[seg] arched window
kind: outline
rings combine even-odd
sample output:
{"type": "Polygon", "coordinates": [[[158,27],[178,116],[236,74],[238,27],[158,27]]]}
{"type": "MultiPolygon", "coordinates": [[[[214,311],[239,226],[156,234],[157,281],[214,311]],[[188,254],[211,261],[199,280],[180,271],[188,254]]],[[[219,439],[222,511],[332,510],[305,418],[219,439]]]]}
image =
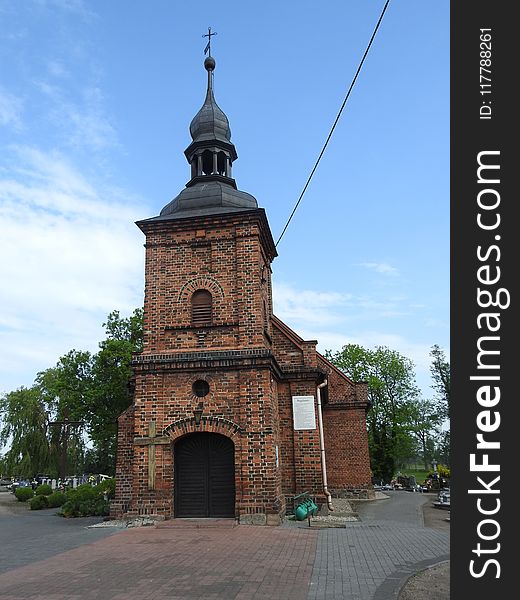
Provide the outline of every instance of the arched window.
{"type": "Polygon", "coordinates": [[[213,154],[212,152],[208,150],[204,150],[202,154],[202,170],[205,175],[209,175],[213,173],[213,154]]]}
{"type": "Polygon", "coordinates": [[[201,326],[210,325],[212,322],[212,296],[210,292],[206,290],[198,290],[192,295],[191,302],[191,306],[192,326],[201,326]]]}
{"type": "Polygon", "coordinates": [[[219,175],[227,176],[228,175],[226,171],[227,159],[226,155],[224,152],[220,151],[217,156],[217,171],[219,175]]]}

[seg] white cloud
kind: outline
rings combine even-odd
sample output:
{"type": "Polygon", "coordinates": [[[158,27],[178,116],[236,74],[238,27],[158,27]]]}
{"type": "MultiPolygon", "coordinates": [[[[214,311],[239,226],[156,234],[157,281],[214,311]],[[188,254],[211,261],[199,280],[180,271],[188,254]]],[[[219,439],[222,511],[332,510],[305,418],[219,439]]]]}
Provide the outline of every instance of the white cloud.
{"type": "Polygon", "coordinates": [[[429,328],[436,329],[449,329],[449,322],[448,324],[445,320],[435,317],[429,317],[424,320],[424,325],[429,328]]]}
{"type": "Polygon", "coordinates": [[[47,70],[51,76],[60,78],[62,77],[66,77],[70,74],[62,62],[58,60],[49,60],[47,64],[47,70]]]}
{"type": "Polygon", "coordinates": [[[316,339],[318,343],[317,350],[323,353],[327,350],[334,352],[339,351],[346,344],[356,344],[368,349],[373,349],[378,346],[384,346],[396,351],[413,362],[417,383],[425,398],[432,397],[430,368],[431,360],[430,355],[431,345],[413,341],[402,335],[372,330],[361,331],[357,330],[352,334],[347,332],[343,333],[312,329],[299,329],[297,333],[305,339],[316,339]]]}
{"type": "Polygon", "coordinates": [[[51,11],[60,10],[64,12],[73,13],[88,19],[94,17],[95,13],[89,8],[87,8],[83,0],[34,0],[36,4],[48,9],[51,11]]]}
{"type": "Polygon", "coordinates": [[[366,295],[358,296],[348,293],[329,291],[299,290],[286,283],[275,283],[273,287],[273,294],[274,312],[280,318],[304,327],[311,323],[315,326],[326,326],[370,320],[384,319],[405,317],[411,313],[411,307],[408,303],[407,299],[404,295],[395,296],[371,297],[366,295]]]}
{"type": "Polygon", "coordinates": [[[0,126],[11,126],[17,131],[23,129],[22,119],[21,117],[23,109],[23,102],[20,98],[0,87],[0,126]]]}
{"type": "Polygon", "coordinates": [[[52,107],[48,115],[49,119],[61,134],[61,143],[76,149],[85,149],[97,151],[120,146],[116,131],[105,112],[103,95],[99,87],[95,85],[88,85],[81,90],[79,100],[66,98],[63,89],[57,85],[41,79],[33,83],[52,103],[52,107]]]}
{"type": "Polygon", "coordinates": [[[398,269],[385,262],[364,262],[357,265],[377,272],[386,275],[392,275],[394,276],[399,274],[398,269]]]}
{"type": "Polygon", "coordinates": [[[361,310],[357,312],[356,319],[364,319],[366,318],[375,319],[403,317],[410,314],[412,306],[408,302],[406,298],[402,296],[397,297],[387,296],[381,299],[367,296],[359,296],[356,301],[356,307],[361,310]]]}
{"type": "MultiPolygon", "coordinates": [[[[432,344],[411,340],[409,334],[388,332],[388,318],[395,318],[394,330],[398,330],[407,319],[397,320],[407,315],[406,298],[401,295],[380,300],[366,296],[357,297],[351,294],[335,292],[300,291],[286,283],[274,285],[273,293],[274,313],[305,339],[318,341],[318,350],[323,353],[327,350],[337,351],[347,344],[358,344],[364,347],[373,349],[377,346],[386,346],[408,358],[414,363],[417,382],[424,396],[431,396],[431,379],[429,370],[431,361],[429,354],[432,344]],[[386,331],[378,330],[377,323],[381,323],[384,319],[386,331]]],[[[418,340],[422,337],[418,332],[418,340]]]]}
{"type": "Polygon", "coordinates": [[[34,148],[21,147],[12,149],[18,164],[16,169],[10,168],[10,178],[0,179],[0,226],[3,233],[0,239],[0,276],[2,283],[0,319],[3,341],[0,350],[0,391],[21,385],[29,385],[31,381],[16,381],[16,375],[51,367],[59,356],[73,348],[94,350],[102,335],[101,325],[110,310],[118,309],[124,314],[142,305],[144,281],[143,237],[134,223],[147,209],[118,190],[90,182],[60,153],[45,154],[34,148]]]}
{"type": "Polygon", "coordinates": [[[63,106],[64,110],[72,130],[71,135],[67,138],[70,145],[77,147],[90,147],[96,150],[100,150],[118,145],[116,132],[107,118],[100,113],[95,107],[88,107],[85,109],[79,109],[73,106],[63,106]]]}
{"type": "Polygon", "coordinates": [[[325,292],[309,290],[297,290],[287,284],[278,284],[274,283],[273,290],[274,313],[281,319],[296,322],[311,322],[317,325],[331,325],[343,320],[343,315],[338,312],[338,308],[348,306],[351,302],[351,295],[334,292],[325,292]]]}

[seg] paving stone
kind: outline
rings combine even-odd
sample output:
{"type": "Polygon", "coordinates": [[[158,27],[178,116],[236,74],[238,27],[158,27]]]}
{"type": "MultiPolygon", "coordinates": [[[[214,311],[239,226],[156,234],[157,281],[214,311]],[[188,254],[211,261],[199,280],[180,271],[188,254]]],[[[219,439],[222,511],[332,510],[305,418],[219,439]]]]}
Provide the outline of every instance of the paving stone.
{"type": "MultiPolygon", "coordinates": [[[[108,537],[68,550],[67,532],[79,539],[77,524],[60,521],[53,527],[60,532],[59,543],[54,542],[56,555],[18,568],[12,568],[0,576],[0,600],[31,600],[41,598],[48,600],[155,600],[197,599],[234,600],[388,600],[394,597],[410,575],[446,559],[449,553],[449,530],[425,528],[415,509],[422,502],[403,496],[396,499],[402,506],[388,505],[387,518],[377,512],[362,514],[360,522],[348,522],[344,528],[312,529],[292,525],[279,527],[256,526],[214,527],[139,527],[116,530],[108,537]]],[[[52,532],[51,517],[27,515],[31,523],[41,523],[41,532],[52,532]]],[[[83,528],[83,539],[89,541],[94,530],[83,528]]]]}

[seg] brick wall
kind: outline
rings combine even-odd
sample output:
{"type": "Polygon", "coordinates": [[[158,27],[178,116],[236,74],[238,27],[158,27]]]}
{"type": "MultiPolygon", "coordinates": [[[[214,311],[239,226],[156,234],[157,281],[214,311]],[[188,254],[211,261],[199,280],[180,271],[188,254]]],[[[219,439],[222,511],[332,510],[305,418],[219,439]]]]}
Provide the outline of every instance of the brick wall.
{"type": "Polygon", "coordinates": [[[322,356],[318,354],[318,364],[327,373],[328,387],[328,401],[323,410],[325,443],[329,489],[334,496],[359,496],[368,497],[373,495],[366,423],[366,416],[368,393],[367,384],[362,382],[353,382],[322,356]]]}
{"type": "Polygon", "coordinates": [[[163,372],[137,373],[134,412],[136,440],[147,440],[150,420],[156,421],[159,437],[168,437],[168,442],[156,445],[156,489],[149,490],[147,446],[134,445],[133,464],[133,487],[126,515],[149,514],[174,516],[174,443],[186,434],[201,432],[217,432],[231,438],[235,445],[235,479],[237,516],[256,515],[264,515],[264,520],[270,515],[283,516],[285,505],[281,485],[281,470],[276,464],[276,446],[280,446],[278,409],[270,368],[263,368],[234,370],[213,370],[173,373],[163,372]],[[205,379],[210,385],[210,392],[203,400],[203,413],[200,425],[195,424],[193,410],[198,407],[201,400],[192,393],[193,379],[205,379]]]}
{"type": "Polygon", "coordinates": [[[113,518],[119,518],[129,510],[132,499],[132,489],[133,479],[132,474],[133,452],[134,428],[134,405],[132,405],[121,414],[118,419],[117,447],[116,466],[116,481],[115,500],[111,501],[110,514],[113,518]]]}
{"type": "Polygon", "coordinates": [[[323,412],[324,420],[324,433],[327,461],[327,467],[329,488],[333,494],[340,495],[344,492],[362,489],[371,489],[371,476],[365,413],[364,409],[337,408],[330,406],[325,408],[323,412]]]}
{"type": "Polygon", "coordinates": [[[111,514],[175,516],[174,444],[183,436],[198,432],[217,432],[233,440],[235,460],[236,515],[243,523],[279,523],[286,511],[286,499],[305,490],[323,500],[319,430],[294,431],[291,398],[296,395],[316,397],[316,387],[326,375],[329,379],[329,404],[336,409],[324,411],[329,479],[339,490],[366,487],[368,450],[364,418],[366,403],[363,386],[353,383],[316,352],[316,341],[305,341],[272,314],[271,262],[276,253],[264,211],[258,210],[190,219],[142,221],[138,224],[146,235],[146,259],[143,352],[134,359],[135,389],[133,406],[120,417],[119,426],[116,499],[111,514]],[[213,299],[212,325],[194,327],[191,322],[191,295],[199,289],[209,290],[213,299]],[[193,390],[194,381],[206,380],[210,391],[205,397],[198,397],[193,390]],[[195,422],[195,410],[203,410],[199,423],[195,422]],[[151,455],[154,468],[148,468],[151,455]]]}
{"type": "Polygon", "coordinates": [[[244,348],[270,345],[264,334],[266,323],[264,307],[270,312],[271,275],[269,265],[275,254],[274,245],[264,230],[268,227],[262,210],[195,220],[144,221],[139,224],[146,234],[146,263],[144,312],[145,332],[144,353],[156,353],[182,351],[204,347],[211,348],[244,348]],[[198,289],[207,289],[213,296],[213,322],[211,326],[195,328],[191,326],[191,294],[198,289]]]}
{"type": "Polygon", "coordinates": [[[127,514],[154,514],[174,517],[174,450],[176,441],[184,435],[200,431],[217,431],[232,438],[235,445],[235,472],[237,517],[253,521],[276,522],[285,511],[284,497],[281,490],[281,474],[276,457],[276,447],[280,445],[278,409],[270,348],[271,276],[270,263],[276,251],[262,210],[203,219],[140,222],[140,226],[146,234],[145,347],[135,364],[134,443],[132,464],[133,484],[131,495],[122,487],[119,493],[131,497],[127,514]],[[198,289],[207,289],[213,296],[213,318],[211,326],[192,327],[190,296],[198,289]],[[149,430],[152,420],[161,441],[155,445],[155,485],[150,489],[148,474],[149,430]],[[200,379],[207,381],[211,392],[202,399],[194,395],[193,382],[200,379]],[[195,424],[193,411],[203,405],[201,424],[195,424]]]}

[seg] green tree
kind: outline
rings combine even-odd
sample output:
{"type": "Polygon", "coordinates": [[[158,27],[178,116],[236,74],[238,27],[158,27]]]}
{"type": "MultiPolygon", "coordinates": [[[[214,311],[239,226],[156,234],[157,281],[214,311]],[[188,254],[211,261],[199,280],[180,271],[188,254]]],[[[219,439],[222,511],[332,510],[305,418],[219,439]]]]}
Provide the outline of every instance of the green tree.
{"type": "Polygon", "coordinates": [[[433,381],[433,388],[436,393],[437,408],[439,417],[442,422],[441,430],[439,432],[437,448],[437,458],[446,464],[450,465],[450,433],[449,429],[450,425],[451,409],[451,375],[450,364],[446,357],[445,352],[437,344],[431,347],[430,356],[432,360],[430,367],[430,371],[433,381]]]}
{"type": "Polygon", "coordinates": [[[36,383],[40,388],[42,396],[52,416],[58,419],[66,418],[80,422],[84,417],[92,384],[92,374],[91,376],[93,357],[89,352],[72,350],[60,358],[55,366],[37,374],[36,383]]]}
{"type": "Polygon", "coordinates": [[[6,461],[5,455],[0,455],[0,476],[5,477],[9,476],[8,475],[8,469],[6,461]]]}
{"type": "Polygon", "coordinates": [[[437,394],[437,399],[440,405],[440,415],[442,418],[449,419],[451,414],[451,377],[450,364],[446,358],[445,353],[437,344],[431,347],[430,355],[432,362],[430,366],[430,371],[433,381],[433,387],[437,394]]]}
{"type": "Polygon", "coordinates": [[[393,476],[397,464],[401,464],[413,451],[415,445],[410,426],[412,403],[418,396],[413,363],[398,352],[382,346],[369,350],[355,344],[348,344],[336,353],[327,352],[326,357],[355,381],[366,381],[368,386],[368,396],[370,407],[367,417],[367,423],[372,470],[374,477],[388,481],[393,476]]]}
{"type": "Polygon", "coordinates": [[[52,461],[59,477],[64,478],[72,473],[83,470],[83,457],[85,450],[85,440],[84,433],[86,426],[85,415],[92,384],[91,370],[92,366],[92,355],[88,352],[72,350],[58,360],[55,366],[37,374],[36,381],[50,416],[49,429],[49,437],[52,461]]]}
{"type": "Polygon", "coordinates": [[[132,403],[133,395],[131,387],[132,375],[131,365],[133,354],[142,350],[143,338],[143,309],[136,309],[129,318],[122,318],[117,310],[108,315],[107,321],[104,325],[107,337],[99,344],[100,350],[93,358],[91,371],[92,383],[86,414],[89,434],[95,447],[89,452],[88,456],[91,466],[97,466],[94,470],[113,475],[115,468],[115,461],[117,426],[117,417],[132,403]]]}
{"type": "Polygon", "coordinates": [[[425,470],[429,469],[433,458],[436,457],[436,441],[439,435],[439,428],[441,420],[435,403],[429,400],[423,400],[418,398],[411,401],[409,406],[410,430],[417,440],[419,447],[425,470]]]}
{"type": "Polygon", "coordinates": [[[117,310],[109,314],[105,324],[106,338],[99,343],[99,351],[93,355],[88,352],[73,350],[60,358],[55,366],[39,373],[32,388],[22,388],[4,395],[0,400],[0,444],[9,447],[2,459],[3,469],[14,475],[31,476],[39,472],[47,472],[51,475],[68,475],[70,469],[78,473],[88,466],[90,470],[113,474],[115,465],[117,418],[132,402],[132,354],[142,350],[143,338],[143,309],[137,309],[127,318],[122,318],[117,310]],[[84,446],[86,434],[89,439],[88,447],[84,446]]]}
{"type": "Polygon", "coordinates": [[[0,401],[0,416],[1,420],[0,435],[0,444],[10,446],[3,457],[4,467],[10,476],[32,477],[40,472],[45,472],[48,468],[51,456],[48,435],[48,416],[45,404],[38,386],[34,386],[30,388],[23,387],[3,395],[0,401]]]}
{"type": "Polygon", "coordinates": [[[132,352],[141,352],[143,348],[143,320],[144,312],[142,308],[134,309],[132,314],[127,318],[122,318],[117,310],[111,312],[107,318],[107,322],[103,324],[107,337],[106,341],[99,343],[102,348],[109,341],[118,341],[128,343],[132,352]]]}
{"type": "Polygon", "coordinates": [[[445,464],[449,467],[451,463],[451,440],[450,429],[446,430],[443,430],[440,432],[436,449],[436,457],[441,464],[445,464]]]}

